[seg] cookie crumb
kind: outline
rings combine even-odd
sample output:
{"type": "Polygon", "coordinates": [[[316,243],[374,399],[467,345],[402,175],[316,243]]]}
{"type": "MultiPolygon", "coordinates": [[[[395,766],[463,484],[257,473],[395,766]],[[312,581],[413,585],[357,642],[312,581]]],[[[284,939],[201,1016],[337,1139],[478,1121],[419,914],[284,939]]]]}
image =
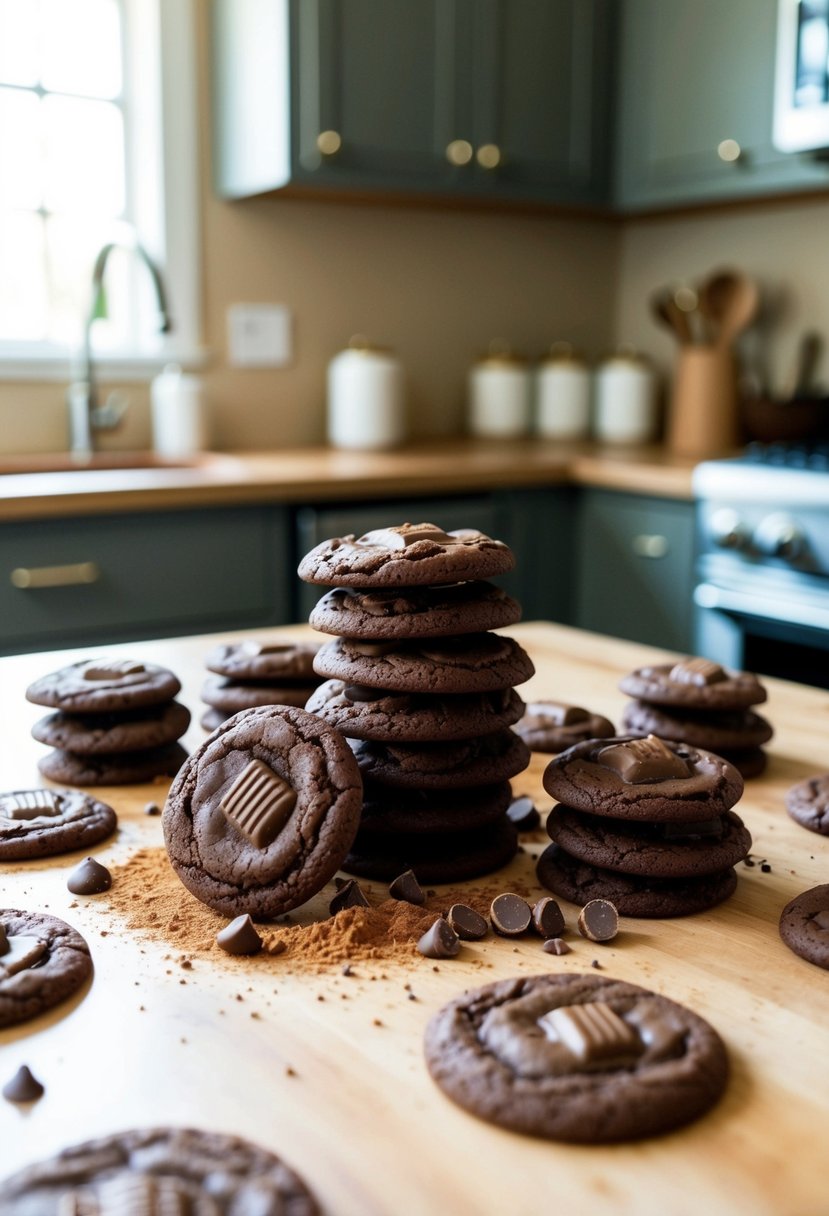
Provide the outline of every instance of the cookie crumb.
{"type": "Polygon", "coordinates": [[[768,873],[772,872],[772,866],[767,862],[763,862],[760,867],[762,873],[768,873]]]}

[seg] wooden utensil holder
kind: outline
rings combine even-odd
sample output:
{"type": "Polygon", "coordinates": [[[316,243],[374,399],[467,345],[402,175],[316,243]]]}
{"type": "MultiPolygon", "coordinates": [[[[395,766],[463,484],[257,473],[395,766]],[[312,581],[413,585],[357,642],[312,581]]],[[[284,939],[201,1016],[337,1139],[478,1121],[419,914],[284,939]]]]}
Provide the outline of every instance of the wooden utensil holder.
{"type": "Polygon", "coordinates": [[[670,451],[676,455],[701,458],[723,454],[739,446],[739,431],[737,373],[734,351],[729,347],[712,345],[682,346],[678,355],[669,410],[667,441],[670,451]]]}

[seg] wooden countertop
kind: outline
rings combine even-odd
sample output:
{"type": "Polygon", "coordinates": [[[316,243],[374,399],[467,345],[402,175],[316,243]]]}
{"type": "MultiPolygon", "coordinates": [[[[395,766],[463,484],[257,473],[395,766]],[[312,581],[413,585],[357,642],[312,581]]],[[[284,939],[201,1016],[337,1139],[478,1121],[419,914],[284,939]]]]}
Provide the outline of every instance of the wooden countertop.
{"type": "Polygon", "coordinates": [[[152,465],[152,454],[146,454],[150,467],[131,467],[129,454],[108,453],[115,462],[124,459],[127,467],[60,470],[57,457],[0,457],[0,520],[46,518],[71,515],[257,503],[295,503],[485,491],[500,488],[576,484],[690,500],[692,461],[669,456],[662,447],[633,448],[568,445],[537,439],[490,441],[469,439],[427,442],[388,452],[353,452],[324,447],[265,453],[206,453],[190,467],[152,465]],[[25,472],[38,459],[49,472],[25,472]]]}
{"type": "MultiPolygon", "coordinates": [[[[96,971],[89,991],[50,1014],[1,1034],[3,1083],[25,1061],[46,1086],[46,1095],[28,1111],[0,1101],[0,1175],[78,1140],[134,1125],[188,1123],[242,1134],[279,1152],[313,1184],[329,1216],[535,1216],[553,1208],[582,1216],[816,1216],[829,1210],[823,1157],[829,1113],[829,975],[792,955],[777,937],[779,911],[796,893],[829,879],[829,841],[795,826],[783,808],[783,793],[795,781],[826,768],[829,693],[769,679],[766,712],[776,729],[767,776],[749,783],[739,809],[754,835],[754,857],[768,859],[772,872],[740,866],[737,892],[711,913],[670,921],[622,920],[620,935],[606,947],[592,945],[575,934],[576,908],[562,901],[573,951],[562,959],[542,953],[538,938],[468,944],[456,960],[360,963],[346,980],[337,965],[319,976],[293,971],[284,956],[231,961],[216,948],[183,973],[163,932],[143,937],[128,930],[102,898],[75,899],[64,883],[80,855],[3,867],[3,899],[8,907],[45,908],[76,926],[91,944],[96,971]],[[728,1043],[733,1075],[723,1102],[698,1123],[663,1138],[610,1148],[568,1147],[503,1132],[460,1111],[431,1083],[422,1060],[421,1037],[430,1014],[465,987],[518,974],[582,971],[598,956],[604,975],[640,983],[685,1003],[711,1021],[728,1043]],[[406,982],[419,999],[407,1001],[406,982]]],[[[562,627],[527,623],[512,630],[534,657],[538,673],[522,690],[527,698],[556,695],[619,718],[624,703],[617,678],[659,652],[562,627]]],[[[23,700],[26,683],[82,651],[0,659],[3,788],[39,785],[35,763],[43,748],[28,737],[29,726],[43,711],[23,700]]],[[[94,849],[103,864],[123,863],[140,848],[161,845],[161,822],[142,813],[148,797],[159,801],[165,785],[102,790],[121,816],[117,838],[94,849]]],[[[197,711],[203,659],[215,636],[106,649],[170,665],[184,680],[183,700],[197,711]]],[[[547,842],[541,830],[527,838],[526,852],[495,880],[504,889],[533,879],[533,860],[547,842]]],[[[549,806],[539,784],[546,758],[539,756],[513,786],[549,806]]],[[[307,628],[271,630],[273,636],[309,636],[307,628]]],[[[180,913],[197,906],[182,887],[180,913]]],[[[194,746],[204,736],[195,725],[185,740],[194,746]]]]}

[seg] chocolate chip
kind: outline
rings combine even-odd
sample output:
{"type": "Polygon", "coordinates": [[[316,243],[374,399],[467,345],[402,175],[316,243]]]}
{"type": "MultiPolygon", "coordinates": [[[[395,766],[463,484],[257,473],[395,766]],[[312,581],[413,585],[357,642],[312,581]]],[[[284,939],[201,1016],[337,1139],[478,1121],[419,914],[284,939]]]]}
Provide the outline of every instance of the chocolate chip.
{"type": "Polygon", "coordinates": [[[216,941],[219,946],[228,953],[234,955],[255,955],[262,949],[263,942],[255,927],[249,914],[244,914],[237,917],[216,934],[216,941]]]}
{"type": "Polygon", "coordinates": [[[558,955],[563,955],[571,952],[571,947],[564,941],[560,938],[555,937],[544,941],[542,948],[545,952],[558,955]]]}
{"type": "Polygon", "coordinates": [[[448,922],[461,940],[480,940],[486,936],[488,931],[488,924],[485,918],[469,906],[455,903],[451,906],[447,915],[448,922]]]}
{"type": "Polygon", "coordinates": [[[591,961],[591,967],[595,969],[602,969],[602,965],[596,958],[591,961]]]}
{"type": "Polygon", "coordinates": [[[548,897],[544,897],[535,904],[532,910],[532,923],[539,935],[545,939],[558,938],[565,929],[565,922],[563,914],[555,899],[548,897]]]}
{"type": "Polygon", "coordinates": [[[45,1091],[44,1087],[33,1075],[25,1064],[20,1066],[17,1072],[2,1088],[2,1094],[8,1101],[22,1103],[34,1101],[40,1098],[45,1091]]]}
{"type": "Polygon", "coordinates": [[[341,974],[344,976],[351,976],[353,973],[350,963],[345,963],[341,969],[341,974]]]}
{"type": "Polygon", "coordinates": [[[397,900],[420,906],[425,903],[425,895],[413,871],[408,869],[393,880],[388,889],[390,897],[397,900]]]}
{"type": "Polygon", "coordinates": [[[618,915],[616,907],[611,901],[603,899],[595,899],[588,902],[582,909],[578,918],[578,930],[581,935],[595,942],[606,942],[612,940],[618,932],[618,915]]]}
{"type": "Polygon", "coordinates": [[[727,673],[720,665],[708,659],[696,657],[686,659],[675,665],[671,670],[668,677],[671,682],[694,685],[700,687],[717,683],[727,679],[727,673]]]}
{"type": "Polygon", "coordinates": [[[512,801],[507,811],[507,816],[518,831],[532,831],[540,825],[540,815],[532,799],[528,796],[520,796],[512,801]]]}
{"type": "Polygon", "coordinates": [[[152,801],[145,804],[144,811],[145,815],[152,816],[157,816],[161,814],[161,809],[158,803],[152,801]]]}
{"type": "Polygon", "coordinates": [[[769,873],[773,870],[770,864],[766,862],[763,862],[760,867],[761,868],[761,872],[765,873],[769,873]]]}
{"type": "Polygon", "coordinates": [[[499,935],[511,937],[522,935],[529,927],[532,917],[532,911],[529,905],[518,895],[511,893],[503,893],[493,900],[490,909],[490,916],[494,931],[499,935]]]}
{"type": "Polygon", "coordinates": [[[362,889],[354,879],[350,879],[342,886],[332,899],[329,905],[329,911],[332,916],[344,909],[359,906],[368,907],[369,903],[362,889]]]}
{"type": "Polygon", "coordinates": [[[439,917],[417,942],[417,950],[427,958],[440,959],[455,957],[460,951],[460,940],[457,934],[445,918],[439,917]]]}
{"type": "Polygon", "coordinates": [[[101,893],[109,889],[112,884],[112,877],[108,869],[90,857],[88,857],[71,871],[67,880],[67,886],[70,892],[80,895],[91,895],[101,893]]]}

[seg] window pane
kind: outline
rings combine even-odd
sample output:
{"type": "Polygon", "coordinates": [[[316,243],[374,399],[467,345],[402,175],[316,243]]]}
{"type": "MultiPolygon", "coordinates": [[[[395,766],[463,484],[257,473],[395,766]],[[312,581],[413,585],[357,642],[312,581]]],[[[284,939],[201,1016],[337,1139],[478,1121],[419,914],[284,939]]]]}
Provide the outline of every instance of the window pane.
{"type": "Polygon", "coordinates": [[[35,85],[38,81],[38,29],[41,9],[40,0],[0,0],[0,81],[20,85],[35,85]]]}
{"type": "Polygon", "coordinates": [[[124,209],[124,159],[122,115],[116,106],[107,103],[49,96],[43,100],[46,157],[44,203],[49,211],[82,210],[111,218],[119,216],[124,209]]]}
{"type": "Polygon", "coordinates": [[[42,83],[46,89],[104,98],[116,98],[122,89],[120,17],[117,3],[113,0],[44,0],[42,35],[43,59],[42,83]]]}
{"type": "Polygon", "coordinates": [[[0,88],[0,206],[36,209],[41,205],[42,192],[40,121],[40,102],[36,94],[19,90],[0,88]]]}
{"type": "Polygon", "coordinates": [[[5,213],[0,224],[0,336],[10,340],[43,340],[47,327],[47,304],[44,261],[43,226],[39,216],[23,213],[5,213]]]}

